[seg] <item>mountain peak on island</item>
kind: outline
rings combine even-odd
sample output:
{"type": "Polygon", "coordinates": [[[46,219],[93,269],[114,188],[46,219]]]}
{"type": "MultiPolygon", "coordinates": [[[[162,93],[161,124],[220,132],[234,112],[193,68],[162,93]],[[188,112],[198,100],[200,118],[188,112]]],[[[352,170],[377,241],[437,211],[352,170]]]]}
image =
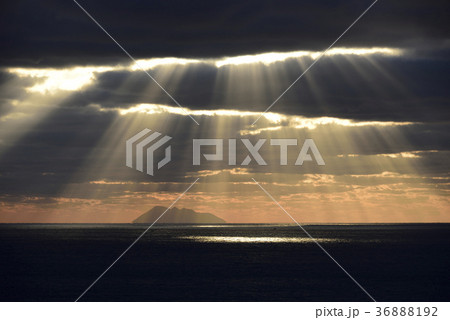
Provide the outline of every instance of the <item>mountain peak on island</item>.
{"type": "MultiPolygon", "coordinates": [[[[182,208],[180,209],[175,207],[168,210],[157,222],[158,223],[188,224],[222,224],[227,222],[213,214],[207,213],[199,213],[191,209],[182,208]]],[[[162,215],[167,208],[162,206],[155,206],[150,210],[140,216],[133,221],[133,223],[148,224],[152,223],[162,215]]]]}

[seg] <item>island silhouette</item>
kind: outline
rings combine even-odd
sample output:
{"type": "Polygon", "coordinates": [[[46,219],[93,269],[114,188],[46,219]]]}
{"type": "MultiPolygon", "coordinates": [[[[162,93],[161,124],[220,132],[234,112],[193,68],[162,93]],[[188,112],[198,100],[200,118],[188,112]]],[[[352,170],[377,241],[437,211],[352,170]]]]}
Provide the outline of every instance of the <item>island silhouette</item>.
{"type": "Polygon", "coordinates": [[[226,223],[226,221],[210,213],[200,213],[195,211],[191,209],[183,208],[181,209],[174,207],[170,209],[160,218],[159,217],[163,214],[167,207],[160,206],[156,206],[151,209],[132,221],[136,224],[150,224],[157,220],[157,223],[185,224],[222,224],[226,223]]]}

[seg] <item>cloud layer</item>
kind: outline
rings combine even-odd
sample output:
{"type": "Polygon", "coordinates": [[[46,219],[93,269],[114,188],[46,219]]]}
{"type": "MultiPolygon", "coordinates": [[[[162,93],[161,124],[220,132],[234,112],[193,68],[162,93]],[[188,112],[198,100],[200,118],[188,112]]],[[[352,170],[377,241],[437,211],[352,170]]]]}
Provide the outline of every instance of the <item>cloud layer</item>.
{"type": "Polygon", "coordinates": [[[252,124],[321,54],[371,2],[361,1],[217,1],[109,2],[81,3],[138,61],[133,63],[73,2],[47,1],[37,3],[26,1],[2,4],[0,38],[5,48],[0,57],[0,222],[128,222],[154,205],[168,206],[196,177],[200,181],[179,205],[203,212],[212,212],[230,222],[288,222],[285,216],[274,213],[273,203],[257,188],[251,178],[258,180],[302,222],[448,222],[450,116],[448,38],[445,29],[447,2],[381,1],[296,83],[256,124],[252,124]],[[125,141],[146,127],[172,137],[172,161],[151,177],[125,166],[125,141]],[[192,165],[192,138],[237,139],[238,164],[249,154],[241,139],[249,139],[253,145],[260,139],[267,139],[260,152],[269,165],[259,167],[253,159],[248,165],[230,166],[225,162],[203,161],[201,166],[192,165]],[[325,161],[325,166],[309,163],[294,166],[302,141],[313,138],[325,161]],[[300,145],[290,147],[287,166],[277,165],[281,153],[268,142],[280,138],[298,139],[300,145]],[[181,104],[182,109],[143,71],[142,67],[181,104]],[[188,116],[194,117],[200,125],[196,125],[188,116]]]}
{"type": "MultiPolygon", "coordinates": [[[[278,51],[310,50],[321,51],[332,43],[373,1],[292,1],[288,0],[266,1],[181,1],[147,2],[135,1],[112,1],[78,2],[136,58],[161,57],[218,57],[278,51]]],[[[25,1],[2,4],[0,40],[7,49],[1,52],[1,64],[6,65],[52,66],[112,63],[128,60],[112,41],[86,16],[74,2],[48,0],[39,2],[25,1]]],[[[378,46],[412,48],[438,48],[444,51],[448,35],[445,28],[448,8],[447,1],[428,1],[425,10],[423,1],[404,1],[378,1],[362,20],[338,44],[343,47],[367,47],[378,46]]]]}

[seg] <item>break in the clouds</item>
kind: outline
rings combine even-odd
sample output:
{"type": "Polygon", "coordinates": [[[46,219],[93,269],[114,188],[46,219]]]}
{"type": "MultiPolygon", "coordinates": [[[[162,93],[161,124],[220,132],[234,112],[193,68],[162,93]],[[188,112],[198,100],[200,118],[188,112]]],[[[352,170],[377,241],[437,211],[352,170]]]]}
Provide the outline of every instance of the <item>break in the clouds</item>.
{"type": "Polygon", "coordinates": [[[286,217],[275,214],[270,200],[257,188],[252,179],[259,181],[296,217],[305,222],[448,222],[449,146],[448,37],[445,31],[447,4],[443,2],[380,1],[323,58],[320,51],[329,46],[370,3],[363,1],[295,1],[199,2],[195,1],[131,2],[79,2],[138,60],[132,61],[71,1],[46,1],[37,3],[24,1],[3,5],[0,38],[6,49],[0,55],[0,222],[128,222],[154,205],[166,206],[196,178],[201,179],[179,204],[204,212],[212,212],[229,222],[287,222],[286,217]],[[230,166],[225,162],[202,162],[201,166],[192,165],[192,138],[248,139],[254,143],[259,139],[297,138],[300,142],[307,138],[314,139],[325,161],[325,167],[310,163],[294,166],[301,145],[290,148],[287,166],[277,166],[281,152],[266,142],[259,152],[270,165],[258,166],[253,159],[248,165],[240,165],[248,153],[243,143],[237,143],[238,166],[230,166]],[[146,127],[172,137],[172,160],[152,177],[125,166],[125,141],[146,127]],[[318,62],[266,113],[261,115],[313,62],[318,62]],[[142,69],[146,71],[179,102],[179,107],[142,69]]]}
{"type": "MultiPolygon", "coordinates": [[[[320,52],[309,51],[281,52],[223,58],[193,59],[175,58],[164,58],[144,59],[125,64],[64,68],[6,68],[3,75],[5,87],[15,83],[15,92],[21,94],[20,90],[32,93],[50,94],[64,91],[64,98],[58,104],[67,107],[79,107],[97,105],[104,108],[129,109],[144,103],[169,105],[177,107],[176,103],[151,80],[141,69],[145,70],[153,77],[185,107],[195,110],[233,109],[245,111],[262,112],[301,74],[320,57],[320,52]]],[[[447,95],[449,68],[447,60],[419,57],[410,51],[393,48],[336,48],[331,50],[303,77],[301,82],[282,96],[273,110],[279,113],[312,117],[325,116],[359,120],[402,121],[441,121],[449,118],[450,102],[447,95]]],[[[13,91],[8,99],[14,101],[13,91]]]]}

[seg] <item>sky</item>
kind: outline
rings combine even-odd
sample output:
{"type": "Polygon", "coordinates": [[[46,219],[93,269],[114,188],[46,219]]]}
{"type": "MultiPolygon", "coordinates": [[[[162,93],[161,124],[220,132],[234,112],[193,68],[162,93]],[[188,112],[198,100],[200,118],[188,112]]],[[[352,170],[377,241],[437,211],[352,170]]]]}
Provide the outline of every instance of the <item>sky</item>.
{"type": "MultiPolygon", "coordinates": [[[[91,1],[79,0],[79,4],[115,39],[116,43],[73,1],[17,1],[1,4],[0,21],[0,222],[75,222],[128,223],[156,205],[168,206],[198,178],[197,182],[175,205],[211,213],[231,223],[289,223],[293,221],[256,185],[255,180],[300,223],[377,223],[450,222],[449,186],[450,120],[448,1],[379,1],[327,51],[323,52],[374,2],[361,1],[91,1]],[[125,166],[125,141],[146,128],[170,137],[172,160],[152,176],[125,166]],[[200,165],[193,165],[193,139],[224,139],[224,155],[227,160],[228,139],[236,139],[237,165],[229,165],[227,161],[207,161],[203,156],[200,165]],[[307,161],[301,166],[294,164],[305,139],[313,139],[325,163],[307,161]],[[248,164],[241,164],[249,153],[241,139],[248,139],[254,146],[260,138],[266,140],[259,152],[268,165],[260,166],[252,156],[248,164]],[[299,145],[288,147],[287,166],[279,166],[280,148],[270,145],[270,139],[296,139],[299,145]],[[134,58],[127,56],[117,42],[134,58]],[[303,77],[290,86],[307,69],[303,77]]],[[[154,156],[164,157],[162,148],[154,156]]]]}

